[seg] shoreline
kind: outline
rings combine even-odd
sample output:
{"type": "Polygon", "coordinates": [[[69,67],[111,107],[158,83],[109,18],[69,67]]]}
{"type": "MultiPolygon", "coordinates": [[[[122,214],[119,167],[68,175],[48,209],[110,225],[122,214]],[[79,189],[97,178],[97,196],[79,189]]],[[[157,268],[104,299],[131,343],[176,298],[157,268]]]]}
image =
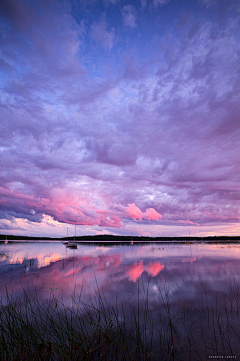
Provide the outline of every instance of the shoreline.
{"type": "Polygon", "coordinates": [[[227,244],[232,243],[240,243],[240,236],[217,236],[195,237],[156,237],[134,236],[126,236],[106,235],[82,236],[60,237],[62,238],[54,237],[55,238],[47,237],[37,237],[12,235],[8,235],[6,240],[6,235],[0,234],[0,242],[4,242],[7,240],[8,242],[15,241],[46,241],[53,242],[51,241],[61,242],[67,240],[76,242],[82,244],[114,244],[139,244],[162,243],[181,243],[185,244],[206,243],[223,243],[227,244]]]}

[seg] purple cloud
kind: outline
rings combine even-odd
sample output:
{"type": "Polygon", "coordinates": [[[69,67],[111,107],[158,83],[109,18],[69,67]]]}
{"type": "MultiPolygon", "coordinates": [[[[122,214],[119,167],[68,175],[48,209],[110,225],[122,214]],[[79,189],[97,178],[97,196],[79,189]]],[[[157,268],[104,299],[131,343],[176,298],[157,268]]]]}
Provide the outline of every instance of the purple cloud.
{"type": "Polygon", "coordinates": [[[82,232],[105,232],[121,234],[177,235],[181,232],[207,232],[211,229],[217,229],[219,233],[239,233],[239,139],[240,133],[239,110],[239,45],[238,36],[240,21],[237,3],[217,2],[210,7],[202,7],[198,0],[188,11],[184,6],[177,12],[173,12],[167,24],[158,18],[172,13],[172,2],[153,8],[150,2],[124,5],[120,2],[90,2],[80,4],[56,1],[35,2],[31,5],[24,1],[7,1],[1,3],[0,34],[1,38],[0,145],[0,228],[10,233],[26,232],[27,225],[33,234],[37,224],[44,234],[60,234],[65,223],[82,225],[82,232]],[[219,5],[225,9],[220,18],[219,5]],[[126,31],[126,26],[135,30],[130,32],[126,31]]]}

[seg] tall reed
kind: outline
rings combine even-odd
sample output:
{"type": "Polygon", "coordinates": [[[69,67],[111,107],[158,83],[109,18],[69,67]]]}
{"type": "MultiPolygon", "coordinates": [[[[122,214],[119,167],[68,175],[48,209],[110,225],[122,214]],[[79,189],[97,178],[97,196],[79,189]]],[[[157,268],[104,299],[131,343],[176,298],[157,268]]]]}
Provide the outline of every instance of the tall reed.
{"type": "Polygon", "coordinates": [[[231,286],[223,303],[219,303],[217,295],[214,304],[209,299],[209,290],[204,286],[204,296],[197,305],[187,305],[173,304],[168,288],[158,286],[158,300],[154,308],[150,301],[150,280],[146,286],[143,282],[138,281],[136,300],[130,299],[126,302],[119,302],[117,296],[114,305],[110,304],[105,297],[104,292],[96,288],[94,296],[87,304],[79,294],[72,297],[71,307],[66,306],[62,299],[57,299],[53,292],[46,303],[42,301],[36,293],[31,299],[24,290],[23,297],[19,294],[6,294],[6,298],[0,302],[0,360],[6,361],[17,360],[116,360],[137,361],[156,360],[206,360],[211,356],[219,356],[236,358],[240,356],[240,336],[239,319],[240,297],[239,288],[235,281],[231,286]]]}

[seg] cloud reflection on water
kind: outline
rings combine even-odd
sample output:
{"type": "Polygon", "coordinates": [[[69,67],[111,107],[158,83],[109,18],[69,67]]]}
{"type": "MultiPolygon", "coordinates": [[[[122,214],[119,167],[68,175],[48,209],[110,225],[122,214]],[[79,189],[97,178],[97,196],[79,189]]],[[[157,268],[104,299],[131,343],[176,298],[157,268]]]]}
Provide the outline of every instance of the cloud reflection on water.
{"type": "Polygon", "coordinates": [[[45,298],[49,296],[49,290],[66,299],[74,292],[81,294],[86,299],[93,293],[97,283],[98,287],[112,298],[117,291],[123,299],[127,291],[136,292],[138,281],[145,283],[149,282],[150,300],[157,292],[156,284],[161,286],[166,285],[173,299],[194,299],[200,291],[201,285],[207,282],[211,290],[220,291],[228,288],[230,279],[239,279],[239,268],[240,264],[239,255],[240,246],[194,245],[190,246],[182,245],[149,245],[125,247],[109,247],[79,246],[78,250],[69,252],[60,243],[52,244],[10,244],[5,247],[5,253],[11,255],[0,261],[1,282],[0,287],[0,294],[4,297],[6,284],[9,291],[19,291],[23,288],[32,293],[35,288],[39,296],[45,298]]]}
{"type": "MultiPolygon", "coordinates": [[[[77,250],[68,250],[61,243],[35,244],[8,244],[4,250],[9,257],[0,259],[0,296],[3,300],[6,295],[6,286],[9,293],[16,290],[21,298],[23,288],[30,298],[36,296],[43,301],[47,301],[50,297],[54,296],[68,307],[74,307],[72,296],[77,300],[79,295],[85,304],[99,305],[98,291],[110,307],[123,307],[126,319],[131,320],[131,310],[146,307],[146,297],[148,301],[147,308],[152,312],[154,323],[157,333],[163,322],[168,322],[168,311],[174,319],[176,330],[176,334],[184,340],[186,332],[185,327],[194,324],[194,334],[202,353],[206,352],[202,348],[203,342],[200,336],[207,339],[206,344],[211,345],[212,330],[208,324],[209,317],[219,319],[215,309],[222,314],[223,327],[229,327],[227,316],[222,311],[227,309],[231,318],[231,326],[238,330],[238,318],[232,314],[231,302],[238,302],[240,274],[239,245],[216,245],[198,244],[194,245],[176,244],[160,244],[106,247],[98,247],[80,244],[77,250]],[[231,292],[231,301],[229,304],[229,296],[231,292]],[[201,327],[203,337],[199,334],[201,327]],[[169,308],[166,313],[166,303],[169,308]]],[[[235,354],[239,350],[239,346],[234,335],[235,354]]],[[[154,338],[152,342],[157,344],[158,340],[154,338]]],[[[4,249],[0,246],[0,253],[4,249]]]]}

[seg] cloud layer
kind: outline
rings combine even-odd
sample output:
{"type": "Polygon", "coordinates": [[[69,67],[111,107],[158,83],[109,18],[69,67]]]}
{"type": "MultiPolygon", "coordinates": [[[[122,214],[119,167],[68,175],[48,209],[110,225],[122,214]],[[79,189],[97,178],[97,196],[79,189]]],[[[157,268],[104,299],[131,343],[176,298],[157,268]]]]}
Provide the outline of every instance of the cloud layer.
{"type": "Polygon", "coordinates": [[[174,1],[143,1],[128,3],[117,1],[62,2],[57,0],[28,2],[8,0],[0,3],[1,66],[0,109],[0,233],[18,233],[60,235],[65,224],[81,225],[81,234],[99,233],[163,235],[202,234],[239,234],[240,166],[239,156],[240,118],[239,88],[240,84],[239,40],[240,10],[238,1],[193,1],[187,8],[174,1]]]}

